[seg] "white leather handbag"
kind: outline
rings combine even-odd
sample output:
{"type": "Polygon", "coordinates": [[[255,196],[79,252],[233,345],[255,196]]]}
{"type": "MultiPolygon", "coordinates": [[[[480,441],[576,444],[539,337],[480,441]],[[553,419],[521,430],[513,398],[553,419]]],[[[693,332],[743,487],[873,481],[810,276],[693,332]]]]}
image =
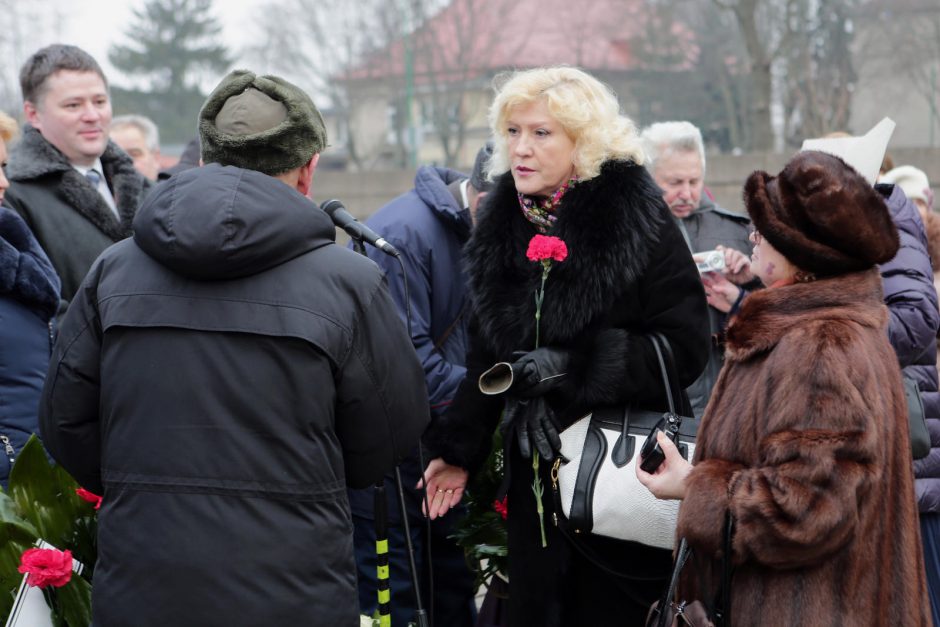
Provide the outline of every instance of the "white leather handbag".
{"type": "Polygon", "coordinates": [[[671,349],[666,338],[659,333],[649,336],[657,354],[669,408],[667,412],[643,410],[632,407],[599,409],[579,420],[561,433],[562,446],[561,455],[553,466],[552,481],[557,513],[560,509],[564,516],[555,522],[574,534],[594,534],[666,549],[674,548],[679,501],[658,499],[637,479],[635,468],[646,440],[660,428],[671,434],[686,459],[691,459],[697,427],[694,417],[680,417],[675,409],[681,394],[674,373],[671,349]]]}

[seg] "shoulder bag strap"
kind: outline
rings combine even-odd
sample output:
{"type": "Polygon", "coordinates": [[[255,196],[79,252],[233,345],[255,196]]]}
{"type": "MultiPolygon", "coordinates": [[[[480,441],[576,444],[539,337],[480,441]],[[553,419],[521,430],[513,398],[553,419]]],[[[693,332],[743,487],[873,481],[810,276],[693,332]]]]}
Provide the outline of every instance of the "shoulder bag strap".
{"type": "Polygon", "coordinates": [[[434,342],[433,348],[435,351],[439,351],[460,322],[464,315],[468,307],[466,300],[458,313],[456,317],[446,330],[442,334],[439,339],[434,342]]]}

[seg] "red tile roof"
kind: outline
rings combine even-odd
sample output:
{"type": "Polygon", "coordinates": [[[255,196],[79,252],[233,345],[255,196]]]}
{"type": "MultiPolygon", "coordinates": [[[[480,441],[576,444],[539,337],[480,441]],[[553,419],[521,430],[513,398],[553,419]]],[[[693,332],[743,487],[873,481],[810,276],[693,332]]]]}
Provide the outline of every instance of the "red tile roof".
{"type": "MultiPolygon", "coordinates": [[[[413,36],[415,84],[427,82],[427,73],[433,73],[437,80],[464,82],[502,69],[534,67],[561,64],[575,65],[591,71],[625,71],[643,68],[628,42],[646,26],[649,18],[644,0],[454,0],[417,30],[413,36]]],[[[399,39],[388,47],[373,53],[339,78],[348,81],[404,76],[404,41],[399,39]]],[[[684,25],[671,24],[667,28],[675,43],[679,43],[681,66],[687,67],[699,53],[691,33],[684,25]]]]}

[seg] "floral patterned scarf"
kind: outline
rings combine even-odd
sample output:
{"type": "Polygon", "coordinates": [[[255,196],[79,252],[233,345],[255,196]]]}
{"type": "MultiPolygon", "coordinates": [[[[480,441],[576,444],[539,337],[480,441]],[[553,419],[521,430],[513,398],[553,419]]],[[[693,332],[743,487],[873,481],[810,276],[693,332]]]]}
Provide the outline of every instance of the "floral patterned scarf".
{"type": "Polygon", "coordinates": [[[551,230],[557,218],[555,213],[566,191],[578,182],[580,178],[576,176],[570,179],[549,197],[542,199],[532,197],[519,193],[518,198],[522,212],[528,221],[532,223],[538,232],[544,234],[551,230]]]}

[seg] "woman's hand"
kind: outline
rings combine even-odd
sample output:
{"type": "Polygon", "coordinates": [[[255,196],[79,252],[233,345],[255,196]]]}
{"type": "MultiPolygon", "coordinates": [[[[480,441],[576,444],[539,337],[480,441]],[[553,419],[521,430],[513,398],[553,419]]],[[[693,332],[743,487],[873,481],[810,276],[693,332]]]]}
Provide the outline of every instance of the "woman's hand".
{"type": "Polygon", "coordinates": [[[683,499],[686,492],[686,482],[688,475],[692,469],[692,465],[682,457],[674,443],[661,430],[657,432],[657,440],[665,455],[665,459],[655,473],[651,474],[641,470],[640,463],[636,463],[636,473],[640,482],[649,489],[652,494],[660,499],[683,499]]]}
{"type": "Polygon", "coordinates": [[[416,486],[419,490],[426,485],[427,500],[422,500],[422,512],[432,520],[445,514],[461,500],[469,476],[465,469],[447,464],[442,458],[435,458],[428,464],[423,477],[416,486]]]}
{"type": "Polygon", "coordinates": [[[739,285],[743,285],[753,280],[754,276],[750,269],[750,257],[744,253],[736,249],[719,245],[716,249],[724,254],[725,262],[724,276],[733,283],[739,285]]]}
{"type": "Polygon", "coordinates": [[[723,313],[728,313],[738,298],[742,290],[727,279],[721,274],[712,272],[702,274],[702,282],[705,288],[706,297],[708,304],[723,313]]]}

